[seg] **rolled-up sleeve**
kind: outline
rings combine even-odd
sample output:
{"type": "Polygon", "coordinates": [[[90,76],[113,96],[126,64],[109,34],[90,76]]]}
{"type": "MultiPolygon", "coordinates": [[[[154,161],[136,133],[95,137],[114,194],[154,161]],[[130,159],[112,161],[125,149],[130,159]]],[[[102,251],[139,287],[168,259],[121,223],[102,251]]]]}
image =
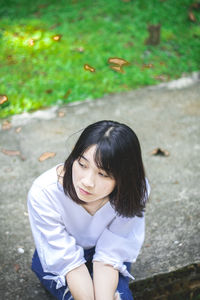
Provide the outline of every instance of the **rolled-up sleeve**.
{"type": "MultiPolygon", "coordinates": [[[[103,232],[99,238],[97,243],[96,248],[95,254],[92,261],[101,261],[112,266],[117,269],[124,275],[134,279],[134,278],[127,270],[126,266],[123,262],[135,262],[139,254],[141,248],[144,241],[145,233],[145,218],[144,213],[142,217],[137,217],[129,218],[117,216],[115,218],[112,222],[103,232]]],[[[147,181],[147,194],[146,198],[148,198],[150,193],[150,187],[147,181]]]]}
{"type": "Polygon", "coordinates": [[[33,185],[28,194],[28,209],[30,222],[33,235],[37,251],[44,271],[53,274],[53,276],[45,276],[44,279],[51,279],[57,282],[56,289],[66,284],[65,277],[68,272],[84,263],[85,263],[83,248],[76,244],[75,238],[68,233],[62,220],[61,214],[57,210],[56,204],[51,197],[37,186],[33,185]]]}
{"type": "Polygon", "coordinates": [[[104,230],[97,243],[96,248],[95,254],[92,261],[101,261],[107,264],[111,264],[114,268],[118,269],[123,275],[135,279],[127,270],[123,262],[135,262],[138,255],[142,246],[144,239],[144,227],[145,222],[144,217],[125,218],[121,217],[116,217],[109,227],[104,230]]]}

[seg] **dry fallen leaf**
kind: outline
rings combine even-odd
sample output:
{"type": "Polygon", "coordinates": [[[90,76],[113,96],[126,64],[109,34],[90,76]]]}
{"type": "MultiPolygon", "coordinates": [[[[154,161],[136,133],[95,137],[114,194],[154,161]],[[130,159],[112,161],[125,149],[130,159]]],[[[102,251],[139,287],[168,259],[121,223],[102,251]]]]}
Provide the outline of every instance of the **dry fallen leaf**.
{"type": "Polygon", "coordinates": [[[149,24],[148,27],[149,37],[145,40],[145,44],[148,45],[154,45],[154,46],[159,44],[160,42],[160,38],[161,24],[149,24]]]}
{"type": "Polygon", "coordinates": [[[158,156],[165,156],[165,157],[169,156],[169,152],[166,150],[164,150],[160,148],[158,148],[154,149],[151,153],[151,155],[158,156]]]}
{"type": "Polygon", "coordinates": [[[142,69],[145,69],[154,68],[154,65],[151,63],[147,64],[143,64],[142,69]]]}
{"type": "Polygon", "coordinates": [[[14,269],[17,273],[20,269],[20,268],[19,264],[15,264],[14,267],[14,269]]]}
{"type": "Polygon", "coordinates": [[[109,58],[108,61],[109,64],[114,64],[116,65],[111,65],[110,68],[118,72],[125,73],[123,69],[121,68],[124,66],[130,65],[131,64],[127,61],[121,58],[115,57],[113,58],[109,58]]]}
{"type": "Polygon", "coordinates": [[[86,65],[85,63],[84,68],[86,71],[95,72],[95,68],[94,68],[87,64],[86,65]]]}
{"type": "Polygon", "coordinates": [[[16,130],[16,133],[19,133],[20,132],[22,128],[21,127],[17,127],[19,128],[16,128],[15,132],[16,130]]]}
{"type": "Polygon", "coordinates": [[[196,22],[196,18],[193,12],[191,11],[189,11],[188,14],[189,20],[193,22],[196,22]]]}
{"type": "Polygon", "coordinates": [[[15,150],[11,150],[3,149],[0,151],[6,155],[11,156],[20,156],[21,155],[20,151],[15,150]]]}
{"type": "Polygon", "coordinates": [[[84,47],[77,47],[79,48],[75,48],[74,51],[76,51],[82,53],[85,51],[84,47]]]}
{"type": "Polygon", "coordinates": [[[54,24],[49,28],[50,30],[54,29],[59,26],[61,25],[61,23],[58,23],[54,24]]]}
{"type": "Polygon", "coordinates": [[[1,105],[7,101],[8,101],[8,97],[5,95],[0,95],[0,105],[1,105]]]}
{"type": "Polygon", "coordinates": [[[65,112],[61,111],[59,112],[58,113],[59,118],[60,117],[64,117],[65,116],[65,112]]]}
{"type": "Polygon", "coordinates": [[[123,69],[119,66],[110,66],[110,68],[118,72],[125,73],[123,69]]]}
{"type": "Polygon", "coordinates": [[[108,63],[112,63],[116,64],[120,66],[127,65],[129,64],[129,62],[121,58],[113,57],[115,58],[110,58],[108,59],[108,63]]]}
{"type": "Polygon", "coordinates": [[[12,125],[10,121],[6,120],[2,123],[2,129],[5,130],[9,130],[10,129],[12,125]]]}
{"type": "Polygon", "coordinates": [[[41,162],[49,158],[51,158],[55,156],[57,154],[54,152],[44,152],[39,158],[38,160],[41,162]]]}
{"type": "Polygon", "coordinates": [[[44,93],[50,94],[54,91],[52,89],[48,89],[44,91],[46,92],[44,93]]]}
{"type": "Polygon", "coordinates": [[[153,77],[157,80],[159,80],[165,82],[169,79],[169,77],[165,75],[158,75],[153,77]]]}
{"type": "Polygon", "coordinates": [[[130,41],[124,44],[125,49],[126,48],[135,46],[134,45],[134,43],[130,41]]]}
{"type": "Polygon", "coordinates": [[[30,39],[28,43],[29,43],[29,46],[33,46],[35,43],[34,39],[30,39]]]}
{"type": "Polygon", "coordinates": [[[71,89],[69,89],[65,94],[63,97],[65,99],[67,99],[71,92],[71,89]]]}
{"type": "Polygon", "coordinates": [[[60,34],[53,36],[53,40],[55,41],[59,41],[61,39],[62,35],[60,34]]]}
{"type": "Polygon", "coordinates": [[[3,149],[0,151],[6,155],[11,156],[19,156],[23,161],[27,159],[22,155],[20,151],[15,150],[11,150],[3,149]]]}
{"type": "Polygon", "coordinates": [[[194,3],[190,6],[192,9],[199,10],[200,8],[200,2],[196,3],[194,3]]]}
{"type": "Polygon", "coordinates": [[[45,8],[49,6],[51,4],[40,4],[39,6],[38,4],[38,9],[45,8]]]}
{"type": "Polygon", "coordinates": [[[127,89],[129,88],[129,86],[125,84],[121,84],[123,85],[120,85],[120,87],[127,89]]]}

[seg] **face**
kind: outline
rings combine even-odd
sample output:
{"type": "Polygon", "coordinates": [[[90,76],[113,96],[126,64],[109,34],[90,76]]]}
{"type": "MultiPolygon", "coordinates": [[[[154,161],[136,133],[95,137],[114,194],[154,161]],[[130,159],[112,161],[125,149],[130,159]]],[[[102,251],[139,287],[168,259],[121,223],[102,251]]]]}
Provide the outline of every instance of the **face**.
{"type": "Polygon", "coordinates": [[[115,186],[115,180],[107,175],[105,171],[98,168],[95,163],[94,157],[96,150],[96,145],[92,145],[87,151],[85,151],[83,155],[73,163],[72,170],[72,178],[74,187],[76,192],[79,199],[89,204],[97,201],[105,200],[113,190],[115,186]]]}

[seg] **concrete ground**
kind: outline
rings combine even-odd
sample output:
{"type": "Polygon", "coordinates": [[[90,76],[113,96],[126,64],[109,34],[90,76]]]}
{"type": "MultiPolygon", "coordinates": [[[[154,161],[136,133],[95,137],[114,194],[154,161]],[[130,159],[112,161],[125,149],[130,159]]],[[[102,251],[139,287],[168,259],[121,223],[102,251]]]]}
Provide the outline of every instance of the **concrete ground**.
{"type": "MultiPolygon", "coordinates": [[[[27,193],[34,179],[44,171],[65,160],[69,148],[76,138],[77,134],[67,140],[68,136],[91,123],[103,119],[111,119],[126,123],[134,129],[140,139],[146,171],[152,190],[146,213],[146,238],[140,255],[136,263],[132,267],[132,274],[138,280],[175,270],[191,263],[200,262],[200,207],[199,203],[200,151],[200,90],[199,77],[196,75],[189,78],[185,78],[164,85],[144,88],[124,93],[110,95],[100,99],[60,107],[56,107],[31,114],[25,114],[11,118],[11,129],[0,129],[0,242],[0,300],[27,300],[31,299],[40,300],[50,299],[38,282],[35,276],[30,270],[30,265],[34,246],[29,224],[26,202],[27,193]],[[168,151],[170,156],[155,156],[150,153],[157,147],[168,151]],[[55,152],[55,156],[41,162],[37,159],[46,151],[55,152]],[[15,150],[17,155],[12,155],[6,150],[15,150]]],[[[6,127],[5,120],[1,120],[2,127],[6,127]]]]}

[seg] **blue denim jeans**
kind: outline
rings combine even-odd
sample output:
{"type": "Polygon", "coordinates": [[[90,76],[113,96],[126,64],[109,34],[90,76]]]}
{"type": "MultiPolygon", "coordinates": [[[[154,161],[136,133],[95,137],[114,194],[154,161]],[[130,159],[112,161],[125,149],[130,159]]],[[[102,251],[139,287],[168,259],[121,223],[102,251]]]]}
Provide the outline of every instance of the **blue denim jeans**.
{"type": "MultiPolygon", "coordinates": [[[[44,276],[49,275],[53,275],[53,274],[45,272],[43,270],[40,260],[38,256],[37,250],[35,250],[32,260],[32,270],[37,276],[42,284],[45,288],[47,290],[56,298],[54,299],[63,300],[73,300],[73,298],[68,288],[67,289],[67,285],[62,287],[58,289],[56,289],[56,281],[52,280],[43,279],[44,276]]],[[[122,300],[133,300],[133,298],[131,292],[129,288],[129,279],[128,277],[124,277],[120,272],[119,274],[119,280],[117,288],[117,290],[119,293],[122,300]]],[[[89,271],[91,276],[93,276],[92,271],[92,260],[95,250],[95,248],[91,248],[84,251],[84,256],[86,260],[86,265],[89,271]]],[[[129,263],[124,263],[127,267],[128,271],[130,271],[131,264],[129,263]]]]}

